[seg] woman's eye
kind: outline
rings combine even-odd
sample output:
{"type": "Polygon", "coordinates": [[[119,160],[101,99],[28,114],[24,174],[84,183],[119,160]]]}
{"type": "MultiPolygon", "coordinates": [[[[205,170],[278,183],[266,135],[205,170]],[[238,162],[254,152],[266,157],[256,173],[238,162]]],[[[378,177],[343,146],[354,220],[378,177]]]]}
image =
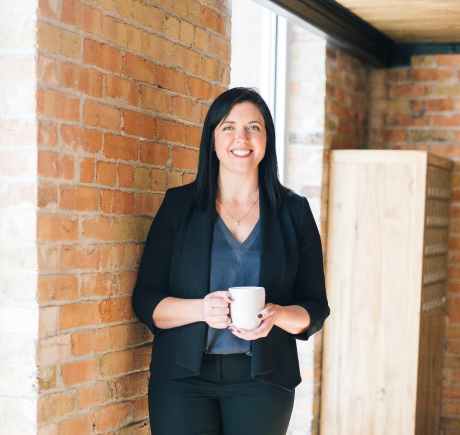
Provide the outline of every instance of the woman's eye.
{"type": "Polygon", "coordinates": [[[259,130],[259,126],[255,125],[251,126],[250,125],[249,129],[259,130]]]}
{"type": "Polygon", "coordinates": [[[225,130],[230,130],[231,128],[231,126],[226,126],[222,129],[225,130]]]}

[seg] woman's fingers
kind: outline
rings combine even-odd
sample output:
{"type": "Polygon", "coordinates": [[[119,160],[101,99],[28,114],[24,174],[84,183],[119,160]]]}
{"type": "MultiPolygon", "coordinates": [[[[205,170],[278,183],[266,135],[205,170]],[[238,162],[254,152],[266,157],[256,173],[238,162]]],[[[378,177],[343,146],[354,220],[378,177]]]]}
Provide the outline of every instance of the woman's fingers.
{"type": "Polygon", "coordinates": [[[227,304],[232,302],[233,300],[231,297],[230,292],[228,291],[220,290],[212,293],[211,294],[216,296],[224,300],[227,304]]]}
{"type": "Polygon", "coordinates": [[[267,304],[258,314],[258,318],[264,320],[271,316],[273,316],[275,313],[275,309],[273,305],[274,304],[267,304]]]}

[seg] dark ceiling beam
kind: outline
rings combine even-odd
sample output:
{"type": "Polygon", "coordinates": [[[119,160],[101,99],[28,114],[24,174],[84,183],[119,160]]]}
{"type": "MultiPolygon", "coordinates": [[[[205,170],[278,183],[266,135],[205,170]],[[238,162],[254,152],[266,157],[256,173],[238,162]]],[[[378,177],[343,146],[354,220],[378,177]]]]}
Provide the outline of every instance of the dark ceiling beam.
{"type": "Polygon", "coordinates": [[[388,37],[352,12],[333,0],[271,0],[271,2],[315,27],[320,35],[332,43],[344,49],[365,62],[377,67],[387,67],[391,66],[394,42],[388,37]]]}
{"type": "Polygon", "coordinates": [[[460,54],[460,43],[428,43],[406,44],[399,43],[401,44],[395,44],[391,52],[390,67],[403,67],[410,66],[411,62],[411,57],[415,55],[453,54],[460,54]]]}

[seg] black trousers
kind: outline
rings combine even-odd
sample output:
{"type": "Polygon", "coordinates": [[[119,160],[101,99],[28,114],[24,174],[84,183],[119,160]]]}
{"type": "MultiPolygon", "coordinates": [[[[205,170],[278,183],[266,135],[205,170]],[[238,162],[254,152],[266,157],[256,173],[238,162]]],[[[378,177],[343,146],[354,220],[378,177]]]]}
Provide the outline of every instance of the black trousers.
{"type": "Polygon", "coordinates": [[[200,375],[191,377],[154,383],[150,382],[148,395],[151,430],[152,435],[285,435],[287,430],[293,407],[294,392],[272,385],[264,383],[250,376],[251,357],[243,354],[235,355],[210,355],[204,354],[200,375]]]}

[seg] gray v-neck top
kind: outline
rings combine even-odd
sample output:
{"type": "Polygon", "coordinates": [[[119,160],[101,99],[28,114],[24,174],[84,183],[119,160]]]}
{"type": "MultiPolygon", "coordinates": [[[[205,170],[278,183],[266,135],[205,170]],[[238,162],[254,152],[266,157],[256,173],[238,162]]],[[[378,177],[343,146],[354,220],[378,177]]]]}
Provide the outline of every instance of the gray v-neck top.
{"type": "MultiPolygon", "coordinates": [[[[211,255],[210,280],[210,291],[227,290],[231,287],[244,286],[259,286],[260,261],[260,222],[259,220],[245,241],[240,245],[219,215],[214,225],[211,255]]],[[[237,354],[242,353],[251,354],[251,342],[237,337],[227,329],[215,329],[209,326],[205,352],[213,354],[237,354]]]]}

